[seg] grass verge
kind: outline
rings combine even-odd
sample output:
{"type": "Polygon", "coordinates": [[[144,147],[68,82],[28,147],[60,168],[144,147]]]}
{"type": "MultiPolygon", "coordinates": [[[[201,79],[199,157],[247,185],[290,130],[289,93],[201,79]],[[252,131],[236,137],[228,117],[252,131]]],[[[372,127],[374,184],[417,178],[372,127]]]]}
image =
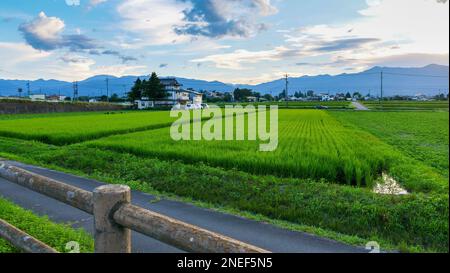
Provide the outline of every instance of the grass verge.
{"type": "MultiPolygon", "coordinates": [[[[94,246],[93,238],[86,232],[80,229],[73,229],[68,225],[55,223],[49,220],[48,217],[41,217],[36,215],[31,212],[20,207],[7,200],[0,197],[0,218],[41,241],[61,252],[65,252],[69,251],[65,247],[68,242],[74,241],[79,243],[80,247],[80,252],[93,252],[94,246]]],[[[4,240],[0,239],[0,253],[9,253],[20,252],[4,240]]]]}

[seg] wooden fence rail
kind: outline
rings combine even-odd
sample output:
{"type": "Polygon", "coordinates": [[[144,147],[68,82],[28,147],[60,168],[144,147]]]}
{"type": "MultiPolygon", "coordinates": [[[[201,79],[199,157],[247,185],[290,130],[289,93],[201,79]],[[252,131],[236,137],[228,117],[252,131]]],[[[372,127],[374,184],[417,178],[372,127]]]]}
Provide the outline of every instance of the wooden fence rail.
{"type": "Polygon", "coordinates": [[[56,250],[43,243],[26,233],[13,226],[0,218],[0,238],[4,239],[17,249],[21,250],[28,253],[58,253],[56,250]]]}
{"type": "Polygon", "coordinates": [[[190,252],[221,253],[268,253],[268,251],[260,248],[183,222],[131,204],[131,192],[129,186],[115,185],[106,185],[96,188],[93,193],[28,171],[5,163],[0,161],[0,176],[12,182],[55,199],[93,215],[94,215],[95,235],[95,253],[131,253],[131,229],[183,250],[190,252]]]}

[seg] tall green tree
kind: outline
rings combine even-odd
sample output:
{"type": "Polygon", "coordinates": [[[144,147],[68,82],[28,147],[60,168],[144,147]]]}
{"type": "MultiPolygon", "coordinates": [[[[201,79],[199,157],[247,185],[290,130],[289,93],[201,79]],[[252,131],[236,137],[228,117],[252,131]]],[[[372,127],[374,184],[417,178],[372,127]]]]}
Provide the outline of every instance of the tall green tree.
{"type": "Polygon", "coordinates": [[[355,98],[362,98],[362,96],[360,92],[354,92],[352,97],[355,98]]]}
{"type": "Polygon", "coordinates": [[[151,99],[163,99],[167,98],[168,94],[165,89],[160,80],[155,72],[154,71],[151,75],[150,79],[145,83],[143,90],[143,96],[147,97],[151,99]]]}
{"type": "Polygon", "coordinates": [[[133,102],[136,100],[140,100],[142,96],[142,88],[143,90],[142,82],[139,77],[135,82],[134,85],[131,90],[128,94],[128,97],[129,101],[133,102]]]}
{"type": "Polygon", "coordinates": [[[263,97],[268,101],[273,101],[274,99],[274,97],[270,94],[265,94],[263,97]]]}
{"type": "Polygon", "coordinates": [[[113,93],[110,99],[111,102],[117,102],[115,103],[119,102],[123,102],[123,99],[119,97],[120,96],[116,93],[113,93]]]}
{"type": "Polygon", "coordinates": [[[234,91],[234,97],[236,101],[243,101],[247,99],[247,97],[253,96],[254,93],[253,93],[251,89],[249,89],[243,88],[245,89],[236,88],[234,91]]]}
{"type": "Polygon", "coordinates": [[[224,94],[224,101],[227,102],[231,102],[233,101],[233,97],[232,94],[227,92],[227,93],[224,94]]]}

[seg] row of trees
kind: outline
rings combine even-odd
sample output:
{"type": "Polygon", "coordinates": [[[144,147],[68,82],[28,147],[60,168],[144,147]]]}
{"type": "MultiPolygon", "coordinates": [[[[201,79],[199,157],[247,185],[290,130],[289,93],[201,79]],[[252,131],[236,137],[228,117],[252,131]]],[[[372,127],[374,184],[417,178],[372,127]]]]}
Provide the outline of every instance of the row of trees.
{"type": "MultiPolygon", "coordinates": [[[[271,94],[266,94],[262,96],[259,92],[254,92],[250,89],[240,89],[238,88],[233,91],[235,101],[246,101],[248,97],[254,97],[259,98],[257,99],[263,98],[268,101],[275,101],[286,98],[285,97],[285,91],[281,92],[280,94],[276,96],[272,96],[271,94]]],[[[312,97],[316,96],[313,90],[310,90],[304,93],[300,91],[301,92],[295,92],[294,95],[295,98],[305,98],[312,97]]],[[[347,98],[361,98],[363,97],[359,92],[355,92],[352,94],[348,92],[345,94],[338,94],[341,96],[347,98]]],[[[224,100],[227,101],[225,96],[224,100]]],[[[231,102],[231,97],[230,100],[231,102]]]]}
{"type": "Polygon", "coordinates": [[[168,94],[165,89],[160,80],[155,72],[153,72],[149,80],[142,80],[139,78],[135,81],[134,85],[131,90],[128,94],[128,99],[131,101],[140,100],[143,96],[154,100],[163,99],[167,98],[168,94]]]}

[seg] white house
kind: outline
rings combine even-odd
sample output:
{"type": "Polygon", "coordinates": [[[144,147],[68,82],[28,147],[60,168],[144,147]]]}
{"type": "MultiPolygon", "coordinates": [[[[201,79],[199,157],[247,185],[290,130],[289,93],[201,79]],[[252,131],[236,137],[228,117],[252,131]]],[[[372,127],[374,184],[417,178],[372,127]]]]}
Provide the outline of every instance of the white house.
{"type": "Polygon", "coordinates": [[[66,96],[60,95],[49,95],[51,96],[46,96],[46,100],[54,102],[60,102],[65,100],[66,98],[66,96]]]}
{"type": "Polygon", "coordinates": [[[322,101],[330,101],[331,99],[330,95],[328,94],[322,94],[324,93],[320,94],[321,100],[322,101]]]}
{"type": "Polygon", "coordinates": [[[201,105],[203,102],[203,94],[201,93],[190,90],[188,90],[189,94],[189,98],[192,103],[196,105],[201,105]]]}
{"type": "Polygon", "coordinates": [[[160,80],[165,89],[169,96],[165,99],[157,100],[151,100],[148,98],[143,98],[140,100],[135,101],[135,105],[136,105],[138,109],[144,109],[156,107],[172,107],[175,105],[179,104],[182,106],[189,104],[201,105],[203,101],[203,96],[201,93],[189,90],[182,89],[182,85],[174,78],[162,78],[160,80]]]}
{"type": "Polygon", "coordinates": [[[46,95],[44,94],[32,94],[34,95],[30,95],[29,98],[33,101],[45,101],[46,99],[46,95]]]}
{"type": "Polygon", "coordinates": [[[138,100],[136,101],[135,102],[135,107],[136,105],[137,109],[142,110],[156,107],[153,101],[145,100],[138,100]]]}
{"type": "Polygon", "coordinates": [[[248,98],[247,96],[247,101],[250,102],[257,102],[258,100],[258,98],[254,96],[249,96],[248,98]]]}

